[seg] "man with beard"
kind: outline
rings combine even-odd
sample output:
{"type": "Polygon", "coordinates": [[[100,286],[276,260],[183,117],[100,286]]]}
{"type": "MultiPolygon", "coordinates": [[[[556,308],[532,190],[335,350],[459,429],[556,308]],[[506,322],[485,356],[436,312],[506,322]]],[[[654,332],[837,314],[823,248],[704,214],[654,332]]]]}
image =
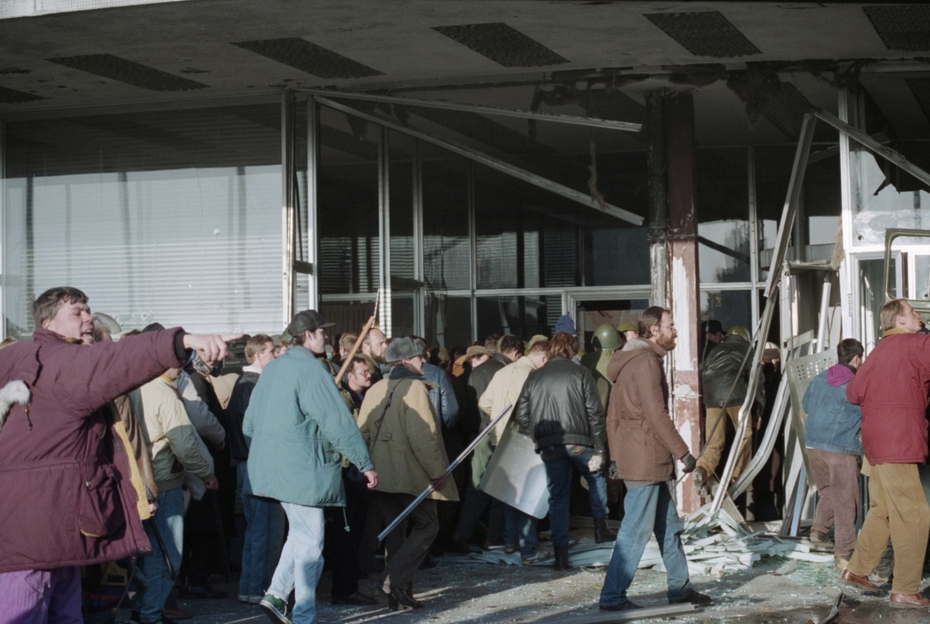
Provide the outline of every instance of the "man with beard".
{"type": "Polygon", "coordinates": [[[694,470],[696,462],[668,414],[668,386],[661,360],[676,346],[677,331],[669,311],[656,305],[644,311],[639,321],[639,338],[630,341],[615,353],[607,369],[608,378],[613,382],[607,417],[607,433],[611,457],[615,460],[619,478],[624,480],[628,491],[623,504],[626,513],[617,536],[600,597],[600,610],[619,611],[638,608],[626,595],[651,534],[655,533],[667,572],[667,596],[670,603],[710,604],[710,597],[695,591],[690,583],[688,565],[680,537],[683,527],[671,494],[675,457],[682,462],[686,473],[694,470]]]}
{"type": "Polygon", "coordinates": [[[365,360],[369,368],[371,376],[371,380],[373,384],[381,380],[386,370],[384,357],[384,353],[387,345],[386,338],[383,332],[378,329],[373,327],[369,331],[363,340],[361,347],[362,356],[365,360]]]}

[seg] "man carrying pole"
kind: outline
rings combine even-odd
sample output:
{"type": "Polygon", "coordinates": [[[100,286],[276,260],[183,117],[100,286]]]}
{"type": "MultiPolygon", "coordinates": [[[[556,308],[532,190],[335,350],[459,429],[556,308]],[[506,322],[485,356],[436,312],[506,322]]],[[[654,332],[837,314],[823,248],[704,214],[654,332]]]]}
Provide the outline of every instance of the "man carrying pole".
{"type": "Polygon", "coordinates": [[[449,462],[445,452],[440,425],[430,405],[427,383],[420,380],[426,358],[422,342],[405,337],[394,340],[385,350],[385,359],[393,365],[386,378],[377,383],[367,392],[359,413],[358,425],[368,445],[372,460],[379,473],[380,480],[374,491],[375,505],[385,522],[390,522],[410,505],[420,492],[432,484],[434,488],[428,499],[411,511],[408,518],[385,538],[386,564],[380,579],[380,589],[389,596],[390,608],[395,611],[422,607],[413,596],[412,584],[414,575],[427,554],[438,532],[437,500],[459,500],[454,480],[445,478],[449,462]]]}

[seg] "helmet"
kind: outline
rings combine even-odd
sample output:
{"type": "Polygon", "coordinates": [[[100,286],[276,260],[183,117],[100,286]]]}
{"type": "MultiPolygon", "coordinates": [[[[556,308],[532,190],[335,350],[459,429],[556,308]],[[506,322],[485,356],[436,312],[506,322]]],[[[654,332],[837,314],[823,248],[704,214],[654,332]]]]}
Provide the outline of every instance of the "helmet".
{"type": "Polygon", "coordinates": [[[738,336],[747,342],[751,342],[751,335],[747,328],[743,326],[739,325],[732,325],[729,329],[726,334],[727,338],[734,335],[738,336]]]}
{"type": "Polygon", "coordinates": [[[600,346],[601,350],[610,351],[615,350],[620,347],[620,341],[617,329],[609,324],[602,324],[596,328],[593,337],[596,346],[600,346]]]}

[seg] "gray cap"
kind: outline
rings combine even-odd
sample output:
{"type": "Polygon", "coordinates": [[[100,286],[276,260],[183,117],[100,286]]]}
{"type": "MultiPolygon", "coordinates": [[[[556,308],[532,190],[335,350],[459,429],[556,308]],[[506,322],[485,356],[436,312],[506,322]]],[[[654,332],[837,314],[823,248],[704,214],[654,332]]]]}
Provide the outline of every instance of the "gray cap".
{"type": "Polygon", "coordinates": [[[425,355],[424,347],[421,341],[412,339],[408,337],[402,337],[394,340],[385,348],[384,357],[386,362],[393,363],[418,356],[425,355]]]}
{"type": "Polygon", "coordinates": [[[310,309],[299,312],[293,317],[291,322],[286,329],[287,333],[293,336],[302,336],[305,331],[313,331],[321,327],[331,327],[336,323],[325,323],[322,316],[315,310],[310,309]]]}

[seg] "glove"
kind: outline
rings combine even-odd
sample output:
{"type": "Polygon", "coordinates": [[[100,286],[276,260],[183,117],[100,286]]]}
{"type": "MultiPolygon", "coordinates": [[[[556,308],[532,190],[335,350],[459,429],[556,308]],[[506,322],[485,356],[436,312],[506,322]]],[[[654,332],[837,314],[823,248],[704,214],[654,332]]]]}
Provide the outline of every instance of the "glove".
{"type": "Polygon", "coordinates": [[[591,473],[596,473],[601,471],[605,466],[605,453],[602,451],[595,451],[588,463],[588,468],[591,473]]]}
{"type": "Polygon", "coordinates": [[[695,470],[696,464],[696,460],[690,452],[680,459],[683,465],[682,472],[686,474],[691,472],[695,470]]]}
{"type": "Polygon", "coordinates": [[[619,480],[619,474],[617,469],[616,462],[611,461],[608,471],[608,478],[614,480],[619,480]]]}

